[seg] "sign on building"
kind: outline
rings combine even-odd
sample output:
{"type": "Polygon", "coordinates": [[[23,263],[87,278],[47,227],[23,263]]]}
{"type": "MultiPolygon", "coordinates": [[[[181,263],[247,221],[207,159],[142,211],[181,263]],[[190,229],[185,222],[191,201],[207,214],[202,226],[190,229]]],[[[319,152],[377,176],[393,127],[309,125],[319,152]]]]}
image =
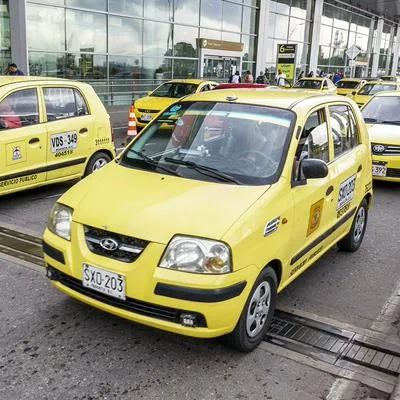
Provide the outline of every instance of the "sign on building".
{"type": "Polygon", "coordinates": [[[287,80],[295,80],[296,62],[296,56],[297,44],[278,44],[277,49],[277,73],[279,69],[286,75],[287,80]]]}

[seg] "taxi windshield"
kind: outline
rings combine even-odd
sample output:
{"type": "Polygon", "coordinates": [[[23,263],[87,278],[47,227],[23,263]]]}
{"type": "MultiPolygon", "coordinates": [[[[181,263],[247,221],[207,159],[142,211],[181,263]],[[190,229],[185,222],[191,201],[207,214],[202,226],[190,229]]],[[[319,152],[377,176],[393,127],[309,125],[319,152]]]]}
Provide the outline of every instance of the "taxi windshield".
{"type": "Polygon", "coordinates": [[[152,92],[150,96],[157,97],[180,98],[195,93],[197,89],[198,85],[196,84],[183,83],[179,82],[169,83],[167,82],[156,89],[152,92]]]}
{"type": "Polygon", "coordinates": [[[358,81],[338,81],[336,85],[338,87],[336,88],[351,89],[356,88],[359,83],[358,81]]]}
{"type": "Polygon", "coordinates": [[[322,81],[320,80],[300,80],[293,86],[296,88],[316,89],[320,89],[321,87],[322,81]]]}
{"type": "Polygon", "coordinates": [[[366,104],[362,110],[362,114],[366,123],[385,123],[389,124],[391,123],[396,124],[400,124],[400,96],[383,96],[381,97],[376,97],[372,99],[366,104]]]}
{"type": "Polygon", "coordinates": [[[366,84],[359,90],[358,94],[361,95],[373,95],[379,92],[384,91],[389,91],[396,90],[396,86],[395,85],[385,84],[366,84]]]}
{"type": "Polygon", "coordinates": [[[121,159],[121,164],[126,167],[150,170],[154,172],[167,173],[191,179],[250,185],[260,185],[272,183],[278,179],[284,164],[287,149],[292,135],[295,114],[290,110],[261,106],[233,103],[203,102],[182,102],[171,106],[154,120],[141,135],[141,136],[126,149],[121,159]]]}

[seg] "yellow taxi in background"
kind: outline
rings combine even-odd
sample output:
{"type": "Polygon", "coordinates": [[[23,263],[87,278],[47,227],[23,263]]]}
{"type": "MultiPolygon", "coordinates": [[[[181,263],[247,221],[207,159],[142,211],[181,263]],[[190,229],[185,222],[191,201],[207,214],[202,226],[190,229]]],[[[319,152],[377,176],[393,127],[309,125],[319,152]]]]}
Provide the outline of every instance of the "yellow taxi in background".
{"type": "Polygon", "coordinates": [[[400,92],[395,91],[393,92],[381,92],[376,94],[362,109],[362,113],[368,129],[372,148],[372,173],[374,179],[400,182],[400,92]]]}
{"type": "Polygon", "coordinates": [[[353,252],[359,248],[363,239],[372,195],[371,150],[364,122],[357,106],[349,98],[283,90],[267,90],[263,91],[245,90],[218,90],[192,95],[166,108],[129,144],[117,160],[74,186],[59,199],[52,210],[43,239],[47,275],[57,289],[83,302],[119,316],[164,330],[200,338],[225,336],[228,342],[240,351],[251,351],[261,342],[272,319],[277,295],[335,244],[342,250],[353,252]]]}
{"type": "Polygon", "coordinates": [[[398,82],[400,81],[400,77],[394,76],[381,76],[380,79],[384,81],[398,82]]]}
{"type": "Polygon", "coordinates": [[[158,112],[181,98],[198,92],[202,92],[214,89],[218,84],[217,82],[200,80],[200,79],[177,79],[166,82],[159,86],[154,91],[149,92],[148,96],[139,99],[134,102],[135,114],[138,128],[143,128],[147,124],[156,116],[158,112]]]}
{"type": "Polygon", "coordinates": [[[53,78],[23,77],[0,77],[0,195],[38,186],[77,178],[88,175],[108,163],[115,155],[109,116],[100,100],[91,86],[83,83],[53,78]]]}
{"type": "Polygon", "coordinates": [[[343,96],[351,95],[353,91],[358,90],[365,82],[366,81],[358,78],[343,78],[336,83],[337,90],[337,94],[340,95],[345,95],[343,96]]]}
{"type": "Polygon", "coordinates": [[[330,79],[323,77],[311,77],[309,78],[302,78],[297,81],[292,87],[294,89],[301,89],[310,90],[326,94],[337,94],[337,88],[330,79]]]}
{"type": "Polygon", "coordinates": [[[370,81],[365,83],[361,88],[357,90],[352,92],[352,99],[356,102],[359,107],[361,107],[371,99],[373,95],[379,92],[386,91],[400,90],[400,84],[395,82],[377,80],[379,81],[370,81]]]}

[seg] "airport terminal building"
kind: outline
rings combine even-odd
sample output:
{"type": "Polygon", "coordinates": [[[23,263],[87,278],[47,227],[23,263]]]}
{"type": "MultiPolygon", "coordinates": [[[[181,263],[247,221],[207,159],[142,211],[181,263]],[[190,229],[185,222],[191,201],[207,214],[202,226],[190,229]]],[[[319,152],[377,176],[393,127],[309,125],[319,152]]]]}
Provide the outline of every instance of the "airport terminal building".
{"type": "Polygon", "coordinates": [[[295,77],[300,73],[343,70],[347,75],[366,76],[395,75],[398,71],[400,40],[399,20],[400,6],[396,0],[364,0],[357,5],[355,1],[326,0],[0,0],[0,17],[1,51],[0,73],[5,74],[9,62],[14,61],[21,70],[32,75],[55,76],[90,81],[107,104],[124,104],[141,95],[166,79],[200,77],[211,80],[226,81],[233,72],[250,70],[256,75],[262,70],[273,76],[277,66],[278,44],[295,44],[295,77]]]}

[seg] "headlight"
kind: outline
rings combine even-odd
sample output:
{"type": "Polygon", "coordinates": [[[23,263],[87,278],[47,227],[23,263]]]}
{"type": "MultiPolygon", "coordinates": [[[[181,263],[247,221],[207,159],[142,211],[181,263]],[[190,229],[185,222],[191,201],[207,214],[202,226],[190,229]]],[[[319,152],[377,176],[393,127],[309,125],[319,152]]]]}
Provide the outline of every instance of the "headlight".
{"type": "Polygon", "coordinates": [[[172,269],[187,272],[213,274],[222,274],[231,272],[231,254],[228,246],[221,242],[191,237],[180,236],[176,236],[170,242],[159,264],[160,267],[172,269]]]}
{"type": "Polygon", "coordinates": [[[72,214],[73,210],[71,208],[61,204],[56,203],[53,207],[50,213],[48,224],[48,229],[55,234],[65,239],[70,240],[71,236],[71,228],[72,214]]]}

